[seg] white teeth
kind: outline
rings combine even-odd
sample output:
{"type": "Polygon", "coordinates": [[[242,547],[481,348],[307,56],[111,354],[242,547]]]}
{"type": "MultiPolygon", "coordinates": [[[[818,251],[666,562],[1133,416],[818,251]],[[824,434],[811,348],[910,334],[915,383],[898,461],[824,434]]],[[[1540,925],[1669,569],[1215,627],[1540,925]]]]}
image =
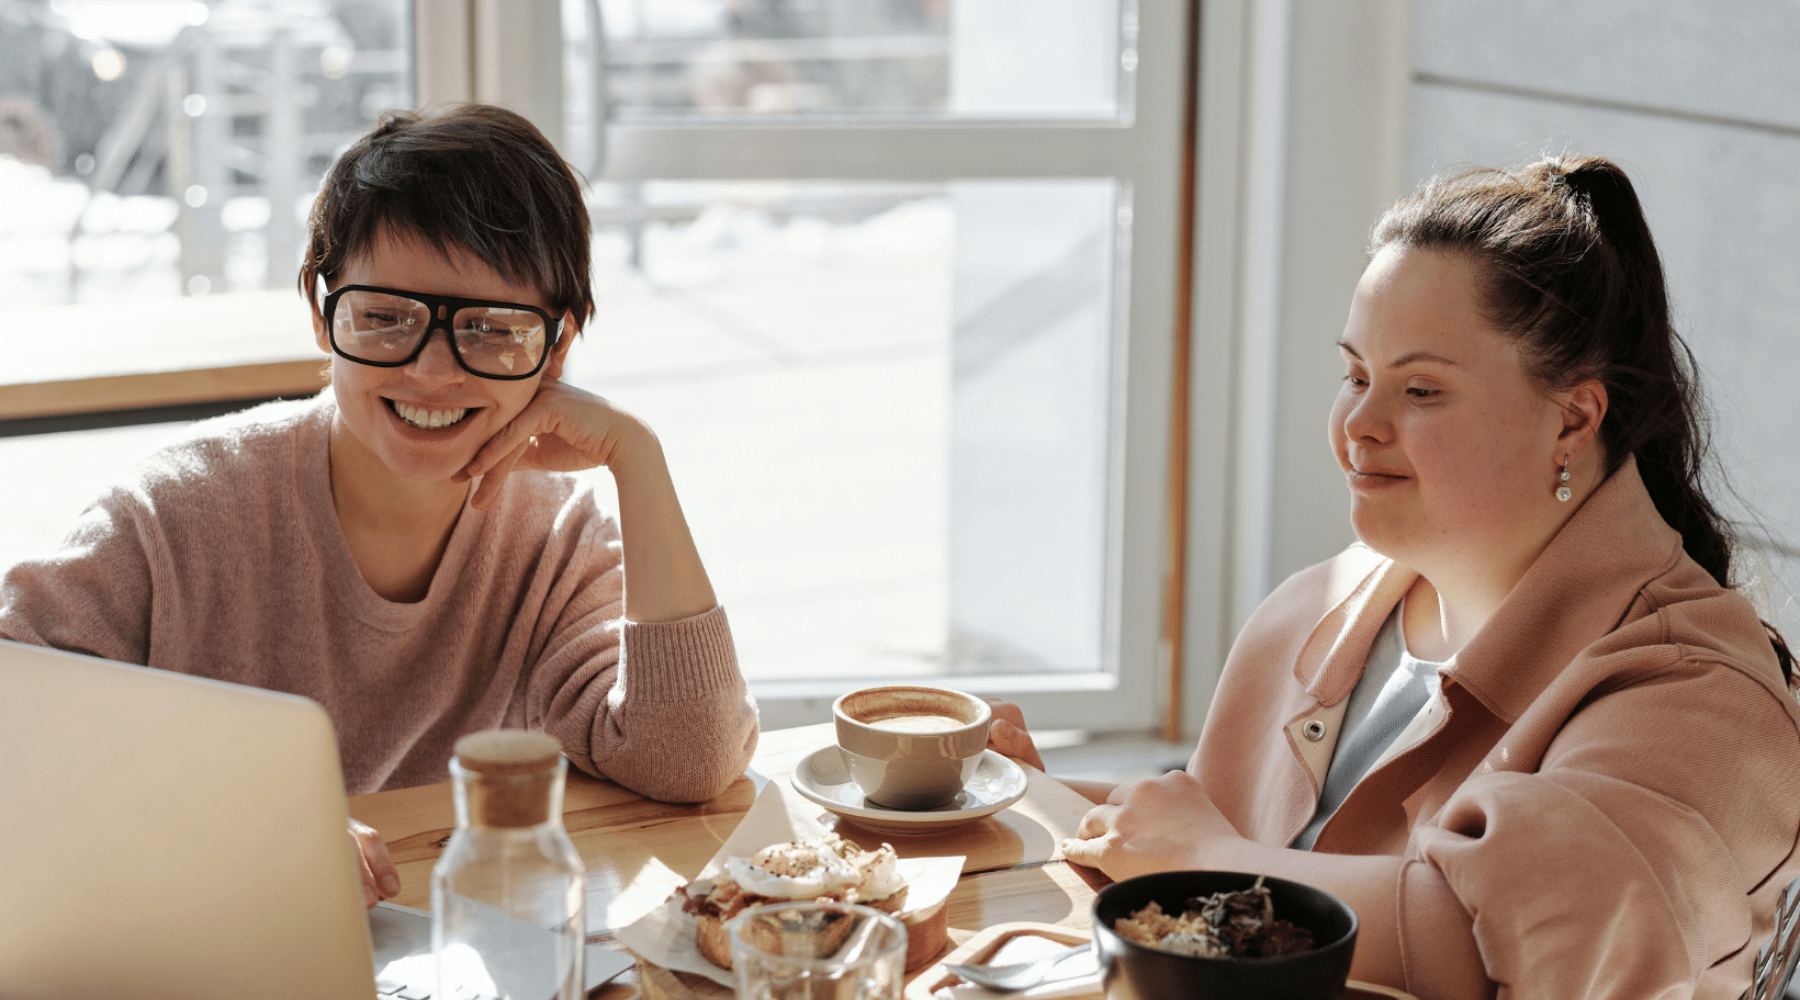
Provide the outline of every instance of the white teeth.
{"type": "Polygon", "coordinates": [[[412,425],[426,429],[437,429],[449,426],[461,420],[469,411],[468,409],[430,410],[395,401],[392,407],[401,418],[412,425]]]}

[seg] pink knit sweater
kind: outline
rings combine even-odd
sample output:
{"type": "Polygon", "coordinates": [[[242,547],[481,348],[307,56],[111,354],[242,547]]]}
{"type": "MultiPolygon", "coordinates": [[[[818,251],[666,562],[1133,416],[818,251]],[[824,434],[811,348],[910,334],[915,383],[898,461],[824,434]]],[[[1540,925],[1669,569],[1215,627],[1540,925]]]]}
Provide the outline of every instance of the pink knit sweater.
{"type": "Polygon", "coordinates": [[[639,624],[622,621],[623,567],[617,522],[599,512],[590,487],[571,476],[515,472],[492,511],[464,508],[425,599],[408,605],[386,601],[362,580],[338,523],[330,489],[328,433],[335,407],[328,390],[313,400],[271,404],[200,424],[144,461],[85,511],[58,553],[15,565],[0,581],[0,637],[303,695],[322,703],[336,725],[347,791],[354,794],[446,780],[453,742],[465,733],[498,725],[539,729],[558,737],[574,766],[660,800],[699,801],[721,792],[746,767],[757,739],[757,722],[721,607],[673,624],[639,624]]]}

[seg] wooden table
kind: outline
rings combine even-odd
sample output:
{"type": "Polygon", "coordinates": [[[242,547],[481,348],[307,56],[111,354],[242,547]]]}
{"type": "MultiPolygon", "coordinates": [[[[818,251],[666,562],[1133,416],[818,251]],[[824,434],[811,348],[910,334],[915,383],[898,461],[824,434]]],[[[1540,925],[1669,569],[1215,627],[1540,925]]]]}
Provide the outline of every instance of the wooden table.
{"type": "MultiPolygon", "coordinates": [[[[654,802],[616,785],[571,772],[565,785],[564,824],[588,867],[588,939],[602,941],[660,904],[678,887],[692,880],[731,834],[766,780],[785,782],[803,756],[835,740],[830,723],[763,733],[748,775],[715,799],[692,806],[654,802]]],[[[888,841],[902,857],[966,856],[961,879],[948,900],[948,926],[952,949],[989,927],[1018,922],[1052,923],[1088,934],[1092,900],[1109,880],[1098,871],[1064,861],[1058,845],[1073,834],[1092,803],[1053,778],[1027,767],[1028,791],[1019,803],[994,815],[939,834],[899,837],[876,834],[839,820],[838,831],[866,846],[888,841]]],[[[350,814],[380,831],[399,870],[403,888],[393,902],[428,910],[430,872],[455,826],[450,785],[444,784],[351,797],[350,814]]],[[[639,994],[636,978],[628,973],[595,995],[605,1000],[625,1000],[639,994]]],[[[1401,992],[1353,984],[1343,998],[1411,998],[1401,992]]]]}
{"type": "MultiPolygon", "coordinates": [[[[755,798],[762,780],[787,782],[790,771],[808,753],[834,741],[830,723],[764,733],[752,763],[754,775],[740,780],[717,798],[694,806],[654,802],[613,784],[570,772],[566,785],[563,821],[588,868],[590,940],[602,940],[663,902],[675,888],[693,879],[724,842],[755,798]]],[[[1027,767],[1029,783],[1025,798],[1010,808],[951,831],[931,835],[899,837],[870,833],[843,821],[838,831],[863,844],[890,842],[901,857],[966,856],[961,881],[948,899],[951,946],[963,943],[985,927],[1016,921],[1051,923],[1087,931],[1091,901],[1108,880],[1097,871],[1062,861],[1058,845],[1073,833],[1092,803],[1056,780],[1027,767]]],[[[430,871],[455,826],[449,784],[444,784],[352,797],[349,812],[381,833],[399,870],[403,888],[393,902],[428,909],[430,871]]],[[[629,995],[613,987],[604,997],[629,995]]]]}

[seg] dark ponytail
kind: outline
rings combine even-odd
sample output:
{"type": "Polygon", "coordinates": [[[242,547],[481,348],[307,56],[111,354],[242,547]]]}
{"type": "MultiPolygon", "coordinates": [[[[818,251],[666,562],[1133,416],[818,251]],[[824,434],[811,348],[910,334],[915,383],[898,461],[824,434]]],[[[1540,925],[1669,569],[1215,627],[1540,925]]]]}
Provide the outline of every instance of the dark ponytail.
{"type": "MultiPolygon", "coordinates": [[[[1723,585],[1732,586],[1733,541],[1727,523],[1701,487],[1709,445],[1693,356],[1672,325],[1663,267],[1632,184],[1619,167],[1606,159],[1549,157],[1513,171],[1478,170],[1433,180],[1389,209],[1375,227],[1371,251],[1393,244],[1464,254],[1477,263],[1484,309],[1497,328],[1510,334],[1523,355],[1527,376],[1545,392],[1558,392],[1594,378],[1607,389],[1609,404],[1600,431],[1608,477],[1631,455],[1660,515],[1681,534],[1686,553],[1723,585]]],[[[1764,622],[1785,680],[1793,684],[1794,658],[1777,630],[1764,622]]]]}

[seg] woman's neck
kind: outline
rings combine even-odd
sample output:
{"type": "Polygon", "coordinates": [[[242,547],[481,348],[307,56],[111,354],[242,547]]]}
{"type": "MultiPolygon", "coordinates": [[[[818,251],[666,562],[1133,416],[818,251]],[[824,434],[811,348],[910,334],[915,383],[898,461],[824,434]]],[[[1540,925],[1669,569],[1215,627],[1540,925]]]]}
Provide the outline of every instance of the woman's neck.
{"type": "Polygon", "coordinates": [[[360,574],[373,590],[387,600],[406,603],[424,599],[461,513],[471,484],[467,483],[413,481],[395,475],[379,459],[350,438],[347,430],[334,420],[329,448],[332,496],[339,523],[360,574]]]}
{"type": "Polygon", "coordinates": [[[1420,576],[1406,596],[1402,625],[1408,650],[1414,657],[1431,662],[1444,662],[1459,652],[1499,609],[1517,578],[1505,583],[1444,579],[1440,573],[1439,581],[1420,576]]]}
{"type": "MultiPolygon", "coordinates": [[[[1421,575],[1409,594],[1403,623],[1409,650],[1420,659],[1442,662],[1462,649],[1488,621],[1580,507],[1576,504],[1547,506],[1532,519],[1521,519],[1502,544],[1485,546],[1466,545],[1449,552],[1422,553],[1416,562],[1409,558],[1400,560],[1421,575]]],[[[1592,492],[1592,486],[1583,482],[1582,497],[1592,492]]]]}

